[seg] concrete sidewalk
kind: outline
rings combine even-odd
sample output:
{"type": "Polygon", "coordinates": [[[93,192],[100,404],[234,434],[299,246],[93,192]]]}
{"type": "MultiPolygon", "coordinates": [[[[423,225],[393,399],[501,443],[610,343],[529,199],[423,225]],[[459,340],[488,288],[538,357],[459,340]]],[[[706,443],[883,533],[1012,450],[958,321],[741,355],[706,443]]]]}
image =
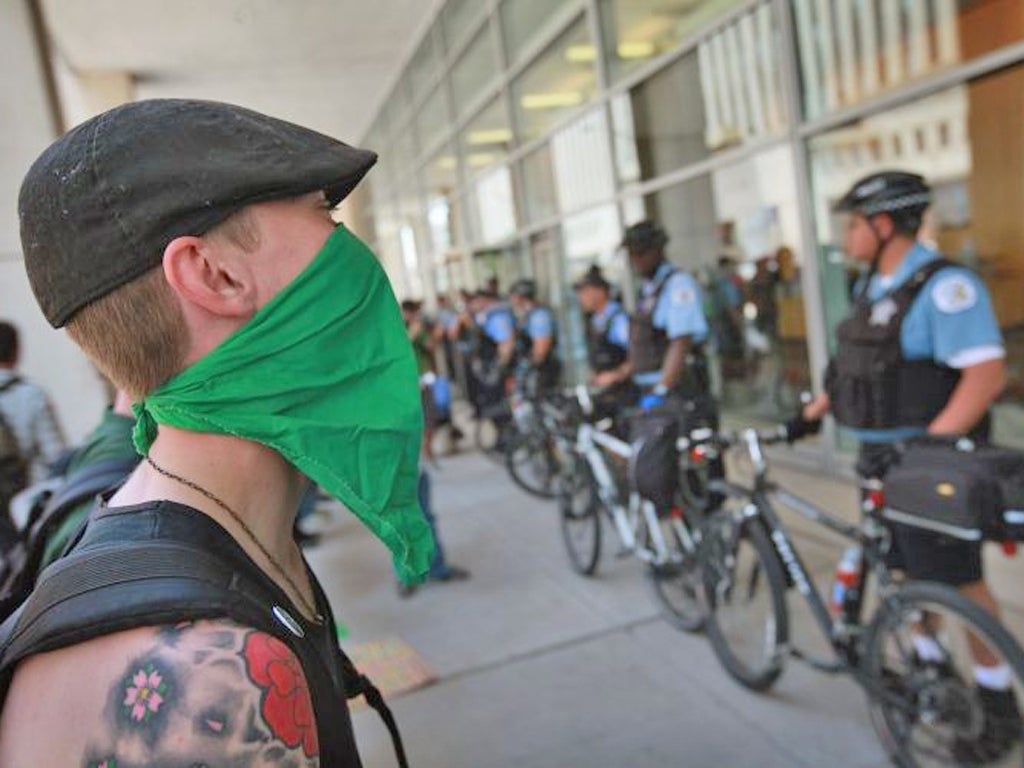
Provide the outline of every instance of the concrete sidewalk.
{"type": "MultiPolygon", "coordinates": [[[[515,488],[499,467],[473,454],[447,460],[435,477],[435,507],[450,560],[471,570],[471,581],[427,586],[406,601],[398,598],[386,551],[352,517],[341,513],[331,522],[322,544],[309,552],[311,562],[325,584],[339,618],[352,632],[351,643],[397,635],[417,649],[439,677],[437,684],[392,700],[414,768],[645,768],[649,766],[850,768],[887,765],[867,719],[865,700],[857,685],[791,662],[772,694],[757,695],[740,688],[721,670],[705,638],[678,633],[660,619],[639,562],[615,558],[607,534],[605,555],[595,579],[580,578],[567,565],[554,504],[535,500],[515,488]]],[[[813,499],[826,499],[855,516],[855,494],[849,486],[777,468],[774,476],[813,499]]],[[[359,712],[353,717],[367,768],[395,765],[388,736],[374,712],[359,712]]],[[[800,534],[800,551],[823,585],[828,583],[841,548],[815,533],[813,539],[800,534]]],[[[1011,586],[1021,573],[1018,564],[994,561],[999,597],[1021,601],[1011,586]]],[[[794,644],[817,648],[805,608],[793,600],[794,644]]],[[[1017,629],[1024,625],[1024,613],[1014,608],[1010,620],[1017,629]]]]}

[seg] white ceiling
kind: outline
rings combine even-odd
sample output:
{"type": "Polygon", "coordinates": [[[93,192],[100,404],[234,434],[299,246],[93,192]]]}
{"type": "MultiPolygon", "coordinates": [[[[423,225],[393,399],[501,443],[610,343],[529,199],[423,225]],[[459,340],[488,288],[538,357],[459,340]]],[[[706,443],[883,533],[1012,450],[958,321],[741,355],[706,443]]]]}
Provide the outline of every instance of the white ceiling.
{"type": "Polygon", "coordinates": [[[55,50],[75,72],[129,71],[136,76],[136,98],[189,97],[228,101],[297,122],[353,143],[362,137],[386,93],[441,0],[162,0],[41,0],[55,50]]]}

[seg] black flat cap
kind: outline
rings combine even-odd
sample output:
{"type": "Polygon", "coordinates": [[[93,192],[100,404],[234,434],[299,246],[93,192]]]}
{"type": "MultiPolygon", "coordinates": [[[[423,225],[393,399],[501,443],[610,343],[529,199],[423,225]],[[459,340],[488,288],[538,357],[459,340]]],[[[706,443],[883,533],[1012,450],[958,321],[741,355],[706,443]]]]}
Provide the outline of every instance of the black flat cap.
{"type": "Polygon", "coordinates": [[[22,184],[19,200],[21,238],[29,281],[46,318],[55,327],[62,327],[79,309],[159,265],[166,245],[177,236],[203,234],[248,204],[296,196],[322,190],[333,205],[348,195],[377,160],[373,152],[358,149],[311,130],[233,105],[207,101],[164,99],[133,102],[99,115],[62,136],[35,161],[22,184]]]}

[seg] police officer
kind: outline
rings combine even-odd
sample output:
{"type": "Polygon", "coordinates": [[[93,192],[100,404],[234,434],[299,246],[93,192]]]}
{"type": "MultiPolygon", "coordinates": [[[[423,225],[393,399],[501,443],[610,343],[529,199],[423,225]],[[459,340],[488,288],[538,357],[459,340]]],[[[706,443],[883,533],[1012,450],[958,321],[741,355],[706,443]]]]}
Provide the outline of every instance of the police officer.
{"type": "MultiPolygon", "coordinates": [[[[951,263],[915,238],[932,194],[921,175],[891,171],[871,175],[857,182],[837,204],[834,210],[846,213],[845,246],[850,257],[870,268],[856,286],[851,315],[837,327],[838,350],[826,373],[826,392],[802,410],[803,423],[795,431],[816,429],[822,416],[829,412],[861,441],[858,472],[864,479],[881,479],[896,457],[894,442],[920,435],[969,435],[984,441],[989,435],[989,410],[1005,384],[1005,349],[987,289],[975,273],[951,263]]],[[[981,545],[894,523],[890,565],[904,570],[910,578],[937,581],[956,587],[996,616],[997,604],[983,580],[981,545]]],[[[974,647],[979,697],[989,712],[999,713],[1015,724],[1015,738],[1019,738],[1020,719],[1010,687],[1010,669],[992,666],[997,661],[983,647],[974,647]]],[[[923,661],[938,661],[927,637],[914,637],[915,650],[923,661]]]]}
{"type": "Polygon", "coordinates": [[[470,303],[474,328],[471,366],[473,375],[477,382],[477,400],[474,404],[478,411],[501,401],[504,395],[504,379],[513,361],[516,342],[516,326],[514,314],[508,305],[495,293],[489,290],[476,292],[470,303]]]}
{"type": "Polygon", "coordinates": [[[631,367],[629,363],[629,315],[620,303],[611,298],[611,285],[604,277],[600,268],[595,265],[588,270],[574,286],[581,309],[587,317],[586,339],[588,364],[592,372],[590,384],[598,390],[596,405],[602,415],[614,416],[625,407],[636,403],[636,389],[631,379],[631,367]]]}
{"type": "Polygon", "coordinates": [[[710,395],[708,369],[702,346],[709,334],[699,285],[692,275],[676,267],[666,258],[664,250],[669,238],[664,230],[652,221],[644,221],[630,227],[626,232],[622,244],[628,253],[631,267],[643,280],[638,296],[637,306],[630,325],[629,362],[634,382],[641,388],[640,407],[650,409],[665,405],[670,397],[692,415],[686,419],[686,427],[701,421],[713,426],[717,420],[710,395]]]}
{"type": "Polygon", "coordinates": [[[517,351],[519,358],[530,372],[535,372],[537,391],[543,391],[556,386],[560,375],[561,365],[557,355],[557,335],[554,317],[550,308],[537,302],[537,290],[536,281],[529,279],[520,279],[510,288],[510,300],[512,307],[519,319],[517,327],[517,351]]]}

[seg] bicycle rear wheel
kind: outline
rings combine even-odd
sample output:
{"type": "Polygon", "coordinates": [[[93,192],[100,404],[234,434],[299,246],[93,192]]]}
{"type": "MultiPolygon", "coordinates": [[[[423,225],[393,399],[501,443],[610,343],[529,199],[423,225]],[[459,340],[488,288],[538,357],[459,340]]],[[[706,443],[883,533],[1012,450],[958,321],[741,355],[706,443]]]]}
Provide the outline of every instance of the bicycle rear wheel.
{"type": "Polygon", "coordinates": [[[684,517],[665,515],[660,521],[662,533],[669,550],[669,561],[662,564],[651,564],[648,568],[648,579],[654,595],[662,610],[663,617],[676,628],[688,632],[699,632],[704,626],[705,618],[698,552],[699,535],[684,517]],[[684,526],[685,535],[681,535],[678,526],[684,526]]]}
{"type": "Polygon", "coordinates": [[[558,490],[558,500],[563,541],[572,567],[578,574],[590,576],[596,572],[601,552],[601,505],[596,486],[586,462],[580,457],[574,456],[569,467],[559,475],[558,490]]]}
{"type": "Polygon", "coordinates": [[[769,688],[780,677],[784,662],[784,649],[788,639],[788,613],[785,599],[786,581],[775,549],[758,519],[745,519],[730,511],[724,510],[709,517],[703,533],[700,552],[702,578],[707,606],[706,633],[719,660],[731,676],[747,688],[759,691],[769,688]]]}
{"type": "Polygon", "coordinates": [[[1024,762],[1023,727],[1018,704],[1024,694],[1024,653],[1009,632],[988,612],[953,588],[941,584],[922,582],[905,585],[886,598],[869,628],[865,643],[864,667],[870,681],[869,696],[872,723],[885,749],[896,764],[905,768],[924,766],[1021,766],[1024,762]],[[994,687],[984,687],[975,681],[980,658],[988,669],[1001,667],[1004,680],[994,687]]]}

